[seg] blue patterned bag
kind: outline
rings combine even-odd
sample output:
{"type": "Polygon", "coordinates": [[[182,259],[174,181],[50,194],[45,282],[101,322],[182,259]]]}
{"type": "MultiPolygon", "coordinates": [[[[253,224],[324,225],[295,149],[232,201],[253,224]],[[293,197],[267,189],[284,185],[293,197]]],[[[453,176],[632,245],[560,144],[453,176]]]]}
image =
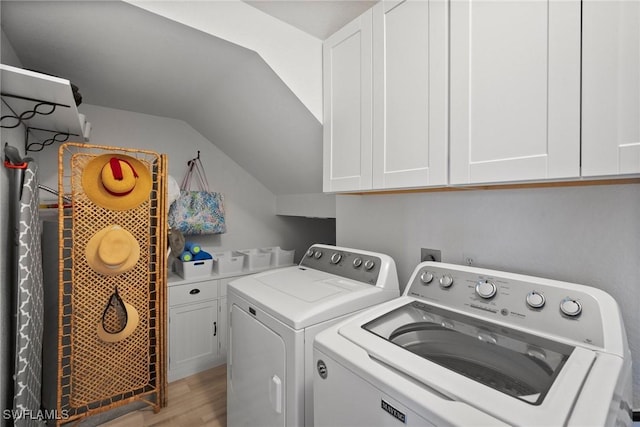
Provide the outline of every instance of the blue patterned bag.
{"type": "Polygon", "coordinates": [[[170,228],[175,229],[186,235],[220,234],[226,232],[226,228],[224,204],[224,199],[221,193],[209,191],[209,187],[200,158],[195,158],[188,163],[189,168],[183,180],[179,198],[172,203],[169,210],[168,223],[170,228]],[[200,191],[190,190],[192,175],[198,176],[200,191]]]}

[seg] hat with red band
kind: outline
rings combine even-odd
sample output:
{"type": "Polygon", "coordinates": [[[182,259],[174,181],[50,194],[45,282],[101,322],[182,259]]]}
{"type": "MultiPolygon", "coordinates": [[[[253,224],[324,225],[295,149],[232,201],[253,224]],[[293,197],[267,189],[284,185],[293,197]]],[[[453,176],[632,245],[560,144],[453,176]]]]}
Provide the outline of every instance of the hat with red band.
{"type": "Polygon", "coordinates": [[[88,163],[82,172],[82,185],[84,191],[91,201],[102,207],[113,210],[126,210],[135,208],[150,196],[151,186],[151,176],[147,167],[139,160],[126,155],[113,153],[97,156],[88,163]]]}

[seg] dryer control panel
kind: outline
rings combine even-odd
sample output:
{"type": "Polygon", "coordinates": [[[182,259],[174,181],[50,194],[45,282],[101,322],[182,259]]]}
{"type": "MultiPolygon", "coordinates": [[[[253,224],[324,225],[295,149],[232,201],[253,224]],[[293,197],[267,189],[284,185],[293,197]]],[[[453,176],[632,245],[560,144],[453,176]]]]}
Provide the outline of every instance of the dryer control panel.
{"type": "Polygon", "coordinates": [[[603,328],[608,316],[620,316],[618,307],[613,298],[602,290],[582,285],[492,270],[441,263],[425,262],[417,266],[405,291],[405,295],[440,304],[447,308],[455,309],[478,316],[562,337],[592,346],[605,347],[603,328]]]}
{"type": "Polygon", "coordinates": [[[365,252],[360,252],[338,247],[333,247],[326,245],[314,245],[307,250],[299,266],[315,269],[372,285],[377,285],[379,281],[382,267],[385,261],[381,255],[365,252]]]}

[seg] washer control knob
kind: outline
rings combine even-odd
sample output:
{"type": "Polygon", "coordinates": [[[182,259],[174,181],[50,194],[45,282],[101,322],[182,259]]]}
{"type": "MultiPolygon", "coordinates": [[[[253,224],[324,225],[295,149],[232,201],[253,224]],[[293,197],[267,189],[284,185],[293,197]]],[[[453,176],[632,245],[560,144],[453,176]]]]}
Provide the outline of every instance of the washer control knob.
{"type": "Polygon", "coordinates": [[[561,312],[567,316],[576,317],[580,315],[582,311],[582,307],[579,301],[576,300],[569,297],[565,297],[560,303],[560,308],[561,312]]]}
{"type": "Polygon", "coordinates": [[[491,299],[496,295],[497,289],[496,285],[492,282],[488,280],[481,280],[476,283],[475,290],[477,295],[484,299],[491,299]]]}
{"type": "Polygon", "coordinates": [[[542,308],[545,304],[546,301],[544,295],[536,291],[531,291],[526,297],[526,302],[529,307],[534,308],[542,308]]]}
{"type": "Polygon", "coordinates": [[[357,257],[353,260],[352,264],[354,268],[358,268],[362,265],[363,261],[362,258],[358,257],[357,257]]]}
{"type": "Polygon", "coordinates": [[[454,280],[453,279],[450,275],[444,274],[439,280],[440,286],[443,288],[448,288],[452,286],[454,280]]]}
{"type": "Polygon", "coordinates": [[[375,266],[375,262],[372,260],[366,260],[364,263],[364,267],[366,270],[370,270],[374,268],[375,266]]]}
{"type": "Polygon", "coordinates": [[[318,250],[316,250],[314,254],[314,258],[316,259],[320,259],[321,258],[323,254],[322,251],[318,250]]]}
{"type": "Polygon", "coordinates": [[[309,257],[313,257],[315,252],[313,248],[309,248],[306,253],[307,256],[309,257]]]}
{"type": "Polygon", "coordinates": [[[424,271],[420,276],[420,279],[425,285],[430,283],[432,282],[434,278],[434,274],[432,272],[428,271],[424,271]]]}
{"type": "Polygon", "coordinates": [[[342,255],[339,253],[333,253],[330,259],[330,262],[333,264],[338,264],[342,258],[342,255]]]}

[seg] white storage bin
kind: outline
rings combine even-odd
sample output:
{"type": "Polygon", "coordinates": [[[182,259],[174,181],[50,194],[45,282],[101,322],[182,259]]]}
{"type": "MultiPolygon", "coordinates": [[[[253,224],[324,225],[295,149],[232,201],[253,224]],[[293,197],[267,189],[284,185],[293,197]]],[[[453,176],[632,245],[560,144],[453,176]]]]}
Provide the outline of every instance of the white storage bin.
{"type": "Polygon", "coordinates": [[[252,271],[267,268],[271,265],[271,253],[267,253],[259,250],[260,249],[246,249],[236,251],[245,255],[245,259],[244,266],[247,270],[252,271]]]}
{"type": "Polygon", "coordinates": [[[208,259],[206,260],[202,260],[185,262],[178,260],[175,261],[175,265],[176,273],[180,276],[185,279],[189,279],[203,277],[207,277],[211,275],[212,269],[213,259],[208,259]]]}
{"type": "Polygon", "coordinates": [[[279,267],[280,266],[292,265],[294,261],[295,250],[284,250],[277,246],[275,247],[271,247],[261,248],[260,251],[270,253],[272,254],[271,259],[271,266],[279,267]]]}
{"type": "Polygon", "coordinates": [[[242,272],[245,255],[230,251],[226,251],[224,252],[218,252],[212,254],[214,258],[213,269],[216,274],[227,274],[238,273],[242,272]]]}

